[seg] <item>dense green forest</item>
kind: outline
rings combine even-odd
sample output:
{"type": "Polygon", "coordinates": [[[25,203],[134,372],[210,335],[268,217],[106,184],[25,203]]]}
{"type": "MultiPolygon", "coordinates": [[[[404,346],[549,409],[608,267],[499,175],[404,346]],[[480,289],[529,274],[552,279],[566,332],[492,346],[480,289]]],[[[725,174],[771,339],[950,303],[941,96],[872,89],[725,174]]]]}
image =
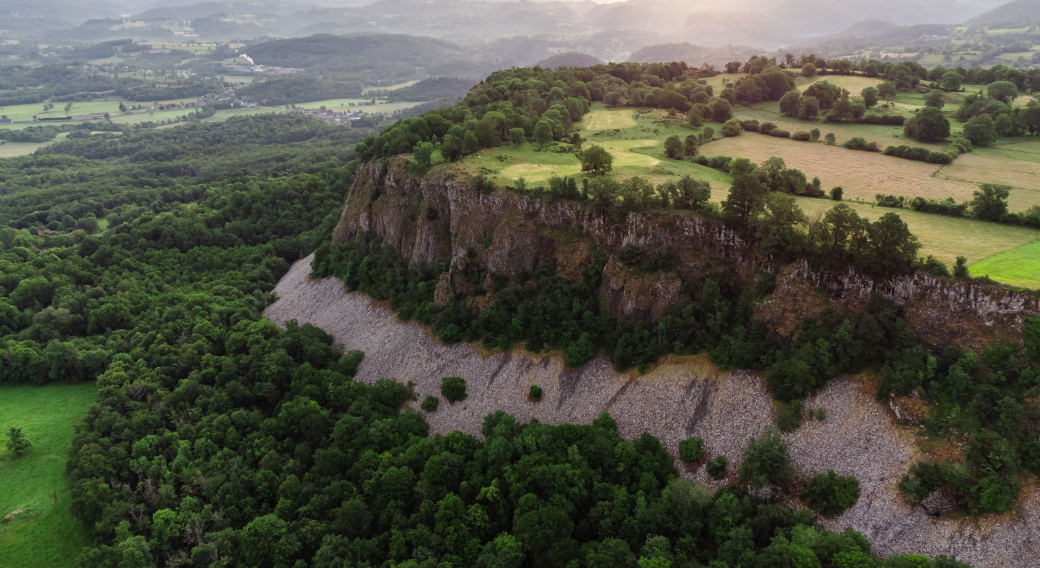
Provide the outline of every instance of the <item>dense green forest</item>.
{"type": "MultiPolygon", "coordinates": [[[[386,92],[390,102],[401,101],[428,101],[463,96],[472,88],[473,81],[461,78],[443,77],[424,79],[410,86],[386,92]]],[[[372,94],[379,94],[378,89],[372,94]]]]}
{"type": "Polygon", "coordinates": [[[362,82],[354,80],[337,80],[327,77],[319,77],[303,75],[284,78],[274,78],[263,81],[257,81],[247,86],[236,90],[236,96],[245,100],[253,101],[266,106],[277,106],[341,98],[354,98],[361,97],[363,90],[362,82]]]}
{"type": "MultiPolygon", "coordinates": [[[[533,566],[961,568],[953,558],[910,555],[878,559],[862,534],[822,531],[809,510],[791,508],[754,490],[768,484],[797,497],[787,448],[775,430],[750,443],[735,484],[714,492],[679,477],[672,458],[654,436],[622,441],[609,414],[586,426],[523,424],[500,412],[484,418],[483,441],[461,433],[431,437],[422,414],[404,409],[412,388],[387,379],[368,386],[351,380],[363,353],[345,353],[321,329],[290,323],[284,331],[260,316],[276,283],[292,262],[316,250],[315,274],[335,276],[432,328],[443,341],[478,340],[495,347],[561,348],[573,367],[605,352],[619,368],[650,365],[664,353],[708,351],[719,366],[762,369],[777,399],[794,403],[837,375],[873,366],[882,378],[881,394],[918,392],[936,408],[925,427],[939,435],[967,432],[970,449],[965,463],[919,464],[901,485],[911,500],[948,486],[969,512],[998,512],[1012,507],[1026,472],[1040,473],[1040,442],[1031,426],[1040,420],[1022,402],[1037,390],[1040,321],[1030,320],[1024,344],[995,344],[978,356],[952,348],[933,354],[913,333],[896,307],[878,296],[859,315],[833,310],[803,323],[795,343],[780,345],[753,316],[752,305],[771,295],[775,282],[766,275],[750,285],[724,269],[683,287],[684,300],[654,327],[616,321],[596,299],[605,253],[598,250],[580,282],[570,283],[550,269],[509,279],[492,275],[496,305],[474,317],[465,295],[438,309],[431,300],[438,273],[409,267],[369,235],[343,246],[328,242],[360,161],[439,151],[450,159],[518,137],[571,140],[571,128],[595,99],[688,110],[704,104],[718,121],[723,102],[684,65],[622,65],[580,69],[517,69],[495,73],[471,91],[460,105],[389,125],[362,122],[345,129],[298,115],[274,114],[126,133],[116,138],[75,136],[0,165],[0,381],[98,381],[100,398],[76,433],[68,468],[76,514],[96,539],[77,566],[508,567],[533,566]]],[[[473,181],[482,191],[523,191],[540,198],[579,201],[608,218],[625,213],[679,210],[731,225],[764,255],[826,263],[855,263],[868,272],[946,271],[939,263],[917,260],[917,242],[895,214],[870,223],[837,206],[819,236],[790,232],[791,192],[806,180],[780,165],[739,175],[723,207],[708,206],[703,187],[688,179],[659,191],[637,177],[622,184],[605,178],[579,190],[572,180],[554,180],[548,189],[496,188],[482,177],[473,181]]],[[[621,260],[639,272],[671,271],[670,251],[620,250],[621,260]]],[[[828,495],[849,479],[813,482],[803,498],[820,512],[833,510],[828,495]]],[[[483,282],[479,267],[471,263],[472,281],[483,282]]],[[[431,165],[414,160],[416,174],[431,165]]]]}
{"type": "MultiPolygon", "coordinates": [[[[272,115],[148,132],[118,140],[79,139],[62,142],[32,156],[2,162],[6,193],[0,200],[8,227],[1,232],[0,381],[98,380],[101,397],[76,433],[69,467],[75,511],[99,541],[76,560],[78,566],[522,566],[698,566],[787,565],[793,556],[815,565],[874,566],[869,543],[857,533],[831,534],[813,527],[813,515],[727,488],[712,494],[703,486],[679,480],[670,456],[653,436],[624,442],[607,414],[588,426],[521,424],[501,412],[485,419],[483,442],[459,433],[431,438],[422,415],[399,409],[412,395],[408,386],[386,380],[367,387],[350,379],[363,354],[342,352],[322,330],[290,324],[284,332],[259,316],[275,283],[292,261],[312,250],[330,234],[353,177],[348,139],[365,135],[294,116],[272,115]],[[57,234],[34,235],[41,226],[53,226],[57,234]]],[[[782,441],[767,434],[742,473],[749,483],[785,483],[791,471],[782,441]]],[[[888,559],[884,567],[928,560],[911,556],[888,559]]],[[[962,567],[951,559],[937,559],[935,567],[962,567]]]]}
{"type": "Polygon", "coordinates": [[[118,72],[106,73],[85,69],[77,65],[53,64],[41,66],[8,66],[0,78],[0,106],[49,102],[74,102],[100,98],[112,93],[131,101],[148,101],[167,100],[198,96],[220,91],[224,85],[212,77],[194,77],[162,81],[148,80],[131,77],[118,77],[118,72]]]}

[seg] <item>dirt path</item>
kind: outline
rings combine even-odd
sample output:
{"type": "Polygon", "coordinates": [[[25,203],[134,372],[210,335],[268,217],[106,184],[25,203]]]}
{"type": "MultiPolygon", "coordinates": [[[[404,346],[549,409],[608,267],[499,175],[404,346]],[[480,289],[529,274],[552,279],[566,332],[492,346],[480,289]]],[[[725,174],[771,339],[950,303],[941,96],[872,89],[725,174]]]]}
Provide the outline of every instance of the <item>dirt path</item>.
{"type": "MultiPolygon", "coordinates": [[[[467,380],[468,400],[452,405],[443,402],[438,412],[425,415],[433,432],[446,433],[456,429],[479,437],[482,420],[490,411],[505,410],[525,422],[533,418],[545,423],[589,423],[603,411],[611,412],[626,440],[650,431],[676,456],[679,440],[692,435],[702,436],[708,456],[725,455],[734,474],[747,441],[776,421],[773,405],[763,379],[750,372],[720,373],[699,357],[672,358],[651,373],[637,378],[615,372],[607,361],[598,358],[577,371],[566,372],[560,356],[536,356],[517,350],[485,357],[468,344],[444,346],[432,339],[418,323],[401,324],[387,309],[374,306],[367,296],[346,293],[338,278],[309,281],[310,257],[295,264],[275,289],[280,299],[265,311],[265,316],[280,324],[291,319],[322,327],[347,348],[366,352],[356,379],[369,383],[388,377],[415,382],[419,398],[438,393],[441,377],[460,376],[467,380]],[[528,387],[537,384],[544,389],[542,402],[527,402],[528,387]]],[[[810,422],[786,437],[798,474],[811,475],[831,469],[842,475],[855,475],[861,483],[861,499],[841,517],[823,522],[829,530],[855,529],[865,534],[881,554],[917,552],[930,555],[953,554],[979,568],[1011,568],[1035,566],[1040,554],[1040,493],[1035,486],[1023,495],[1020,513],[965,520],[936,519],[904,503],[894,485],[917,456],[913,431],[895,425],[886,409],[875,401],[870,388],[852,379],[838,379],[806,403],[808,408],[826,408],[826,422],[810,422]]],[[[701,467],[694,471],[680,465],[683,475],[716,487],[701,467]]]]}

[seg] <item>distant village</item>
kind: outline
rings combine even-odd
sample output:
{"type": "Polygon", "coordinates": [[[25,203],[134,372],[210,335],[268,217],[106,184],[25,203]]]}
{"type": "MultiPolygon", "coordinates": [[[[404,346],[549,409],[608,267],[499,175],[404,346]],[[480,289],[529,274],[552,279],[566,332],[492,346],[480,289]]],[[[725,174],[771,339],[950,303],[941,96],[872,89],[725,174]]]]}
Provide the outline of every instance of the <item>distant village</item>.
{"type": "Polygon", "coordinates": [[[311,116],[328,123],[349,126],[351,122],[363,118],[363,113],[359,111],[348,111],[340,112],[323,109],[315,109],[293,108],[289,112],[311,116]]]}
{"type": "Polygon", "coordinates": [[[224,70],[247,73],[270,74],[290,74],[305,71],[301,68],[287,68],[272,66],[259,65],[255,64],[252,58],[245,54],[237,55],[235,63],[223,65],[224,70]]]}

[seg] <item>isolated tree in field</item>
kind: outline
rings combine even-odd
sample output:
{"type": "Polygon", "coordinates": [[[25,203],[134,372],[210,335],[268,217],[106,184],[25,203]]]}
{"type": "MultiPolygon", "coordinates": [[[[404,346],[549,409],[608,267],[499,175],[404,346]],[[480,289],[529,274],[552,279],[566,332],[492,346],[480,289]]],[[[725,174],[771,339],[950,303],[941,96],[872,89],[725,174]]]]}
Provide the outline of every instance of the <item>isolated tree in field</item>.
{"type": "Polygon", "coordinates": [[[779,102],[780,111],[788,116],[795,117],[799,115],[801,98],[801,93],[796,90],[792,90],[783,95],[779,102]]]}
{"type": "Polygon", "coordinates": [[[825,143],[828,145],[835,145],[836,143],[836,138],[834,134],[832,133],[827,133],[825,136],[825,143]]]}
{"type": "Polygon", "coordinates": [[[571,135],[570,142],[576,149],[581,150],[582,145],[584,141],[580,135],[576,132],[571,135]]]}
{"type": "Polygon", "coordinates": [[[612,168],[613,156],[602,147],[597,145],[592,145],[583,151],[581,157],[582,171],[597,174],[608,173],[612,168]]]}
{"type": "Polygon", "coordinates": [[[862,90],[861,91],[860,95],[866,108],[871,108],[877,104],[880,96],[877,88],[873,87],[867,87],[862,90]]]}
{"type": "Polygon", "coordinates": [[[757,176],[752,174],[745,174],[736,178],[731,188],[729,196],[722,202],[722,208],[725,215],[731,222],[741,227],[747,227],[750,218],[762,208],[764,198],[769,189],[760,182],[757,176]]]}
{"type": "Polygon", "coordinates": [[[687,112],[687,121],[690,126],[694,128],[698,128],[703,126],[704,121],[704,117],[699,109],[694,108],[687,112]]]}
{"type": "Polygon", "coordinates": [[[996,81],[987,86],[987,94],[989,98],[1000,101],[1006,104],[1010,104],[1014,99],[1018,97],[1019,93],[1018,87],[1013,83],[1009,81],[996,81]]]}
{"type": "Polygon", "coordinates": [[[725,64],[726,72],[730,74],[734,74],[738,73],[742,65],[742,63],[738,61],[734,61],[725,64]]]}
{"type": "Polygon", "coordinates": [[[684,144],[684,155],[688,158],[692,158],[696,156],[697,152],[698,145],[698,141],[696,136],[691,134],[686,137],[684,144]]]}
{"type": "Polygon", "coordinates": [[[678,136],[671,136],[666,139],[664,146],[667,157],[674,159],[681,159],[683,156],[683,145],[678,136]]]}
{"type": "Polygon", "coordinates": [[[909,138],[913,138],[925,142],[940,141],[948,137],[950,133],[950,123],[938,108],[927,107],[922,109],[904,125],[904,135],[909,138]]]}
{"type": "Polygon", "coordinates": [[[815,128],[810,131],[810,138],[812,142],[814,142],[818,141],[821,135],[820,129],[816,128],[815,128]]]}
{"type": "Polygon", "coordinates": [[[721,132],[724,137],[735,137],[740,135],[743,131],[741,123],[738,119],[734,118],[725,122],[721,128],[721,132]]]}
{"type": "Polygon", "coordinates": [[[816,75],[817,70],[815,65],[811,63],[805,63],[801,68],[801,74],[806,77],[812,77],[816,75]]]}
{"type": "Polygon", "coordinates": [[[1007,201],[1009,196],[1009,189],[1007,186],[992,184],[983,184],[980,191],[975,191],[970,206],[973,216],[979,219],[997,222],[1007,213],[1008,207],[1007,201]]]}
{"type": "Polygon", "coordinates": [[[819,100],[812,96],[806,96],[801,98],[799,108],[798,117],[804,120],[814,120],[818,118],[820,107],[819,100]]]}
{"type": "Polygon", "coordinates": [[[73,107],[73,104],[74,103],[70,102],[65,105],[64,111],[66,115],[66,116],[70,114],[70,112],[73,107]]]}
{"type": "Polygon", "coordinates": [[[981,114],[968,120],[963,129],[962,136],[974,145],[988,145],[997,141],[997,133],[995,123],[990,115],[986,114],[981,114]]]}
{"type": "Polygon", "coordinates": [[[940,87],[947,91],[958,91],[960,90],[963,78],[960,74],[955,71],[948,71],[940,78],[940,87]]]}
{"type": "Polygon", "coordinates": [[[713,120],[720,122],[725,122],[731,118],[731,105],[727,100],[719,98],[711,102],[710,107],[712,112],[713,120]]]}
{"type": "Polygon", "coordinates": [[[548,121],[544,120],[540,120],[535,126],[534,137],[535,142],[539,144],[539,150],[543,149],[545,145],[552,141],[552,128],[548,121]]]}
{"type": "Polygon", "coordinates": [[[26,454],[30,450],[32,445],[25,437],[21,428],[16,428],[12,427],[7,434],[9,441],[7,445],[9,450],[12,452],[15,457],[20,457],[26,454]]]}
{"type": "Polygon", "coordinates": [[[926,106],[941,109],[945,106],[945,91],[938,89],[932,89],[924,98],[925,104],[926,106]]]}
{"type": "Polygon", "coordinates": [[[878,92],[881,97],[885,100],[890,102],[896,97],[897,93],[896,87],[890,83],[886,82],[881,84],[878,88],[878,92]]]}
{"type": "Polygon", "coordinates": [[[510,142],[515,146],[519,146],[523,144],[525,140],[525,132],[522,128],[516,127],[509,130],[509,134],[510,142]]]}

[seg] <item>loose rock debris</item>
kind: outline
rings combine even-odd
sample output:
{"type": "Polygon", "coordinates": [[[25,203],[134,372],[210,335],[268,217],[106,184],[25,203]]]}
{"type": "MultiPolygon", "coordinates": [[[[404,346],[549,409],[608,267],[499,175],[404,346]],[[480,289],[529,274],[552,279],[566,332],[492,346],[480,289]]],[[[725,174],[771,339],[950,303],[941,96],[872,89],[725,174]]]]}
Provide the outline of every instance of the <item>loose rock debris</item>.
{"type": "MultiPolygon", "coordinates": [[[[368,383],[387,377],[414,382],[418,399],[439,394],[441,377],[459,376],[467,380],[468,399],[455,405],[443,402],[435,413],[424,413],[433,433],[446,433],[457,430],[479,437],[484,416],[501,409],[524,423],[535,417],[542,423],[589,423],[604,411],[615,417],[622,437],[632,440],[649,431],[676,457],[679,441],[690,436],[701,436],[706,460],[722,454],[728,459],[727,479],[716,481],[707,476],[703,464],[689,469],[676,460],[680,473],[714,488],[733,480],[748,440],[775,423],[775,409],[763,378],[748,372],[716,373],[697,365],[666,362],[649,374],[638,378],[614,371],[609,362],[599,358],[576,370],[566,370],[561,357],[532,355],[521,350],[484,356],[469,344],[443,346],[416,323],[399,323],[389,310],[374,305],[368,296],[347,293],[338,278],[309,281],[311,256],[296,263],[276,287],[279,300],[265,310],[265,316],[280,324],[293,319],[323,328],[347,348],[365,351],[356,379],[368,383]],[[529,401],[527,395],[532,384],[544,389],[541,402],[529,401]]],[[[839,475],[854,475],[860,482],[861,500],[839,517],[823,520],[823,525],[834,532],[850,527],[864,534],[881,554],[907,553],[950,554],[979,568],[1033,567],[1040,556],[1040,491],[1034,484],[1021,495],[1019,512],[968,519],[947,519],[930,516],[923,507],[906,504],[895,485],[920,456],[911,430],[898,425],[871,388],[855,380],[842,377],[805,402],[807,409],[827,409],[825,421],[807,420],[797,431],[785,435],[797,473],[804,478],[833,469],[839,475]]]]}

